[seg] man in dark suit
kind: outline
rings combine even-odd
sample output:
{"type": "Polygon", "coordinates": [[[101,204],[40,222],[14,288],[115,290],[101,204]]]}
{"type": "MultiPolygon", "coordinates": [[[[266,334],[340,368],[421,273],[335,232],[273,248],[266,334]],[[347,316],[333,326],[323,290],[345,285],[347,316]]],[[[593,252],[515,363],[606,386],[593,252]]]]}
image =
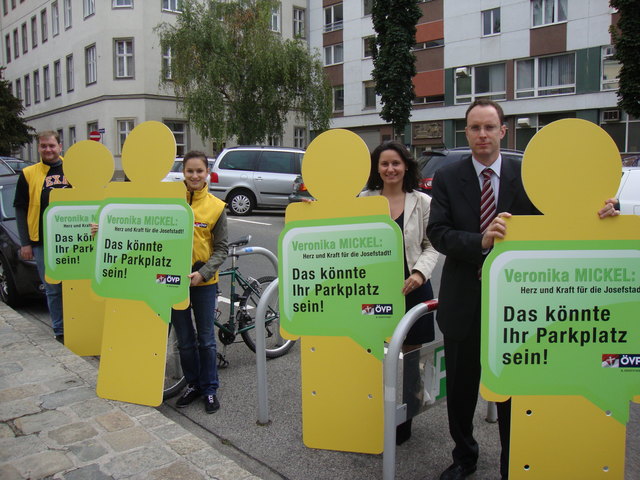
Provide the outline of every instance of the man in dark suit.
{"type": "MultiPolygon", "coordinates": [[[[441,279],[437,320],[444,337],[447,383],[447,405],[450,433],[455,443],[452,454],[454,463],[442,473],[439,480],[461,480],[475,472],[479,451],[478,445],[473,436],[473,420],[479,389],[480,375],[481,290],[480,269],[496,238],[505,238],[506,226],[504,219],[513,215],[532,215],[540,213],[527,197],[522,183],[520,162],[500,156],[500,141],[506,133],[502,108],[492,100],[480,99],[471,104],[466,113],[466,135],[472,155],[438,169],[433,182],[431,209],[427,233],[434,248],[446,256],[441,279]],[[495,206],[481,231],[481,190],[484,200],[495,201],[495,206]],[[484,185],[486,179],[492,187],[484,185]]],[[[497,403],[500,436],[502,447],[500,469],[503,480],[508,478],[510,414],[510,401],[497,403]]],[[[613,207],[614,199],[609,199],[598,213],[602,217],[619,214],[613,207]]]]}

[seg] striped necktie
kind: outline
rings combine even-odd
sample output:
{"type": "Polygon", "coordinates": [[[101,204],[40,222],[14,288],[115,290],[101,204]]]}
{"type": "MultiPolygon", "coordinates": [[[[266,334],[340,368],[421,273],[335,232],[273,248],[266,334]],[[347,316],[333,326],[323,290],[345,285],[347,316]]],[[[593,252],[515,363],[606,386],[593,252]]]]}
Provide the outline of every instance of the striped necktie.
{"type": "Polygon", "coordinates": [[[491,182],[491,176],[493,172],[490,168],[485,168],[481,173],[483,177],[483,181],[481,193],[480,224],[480,233],[484,233],[495,216],[496,214],[496,205],[494,191],[491,182]]]}

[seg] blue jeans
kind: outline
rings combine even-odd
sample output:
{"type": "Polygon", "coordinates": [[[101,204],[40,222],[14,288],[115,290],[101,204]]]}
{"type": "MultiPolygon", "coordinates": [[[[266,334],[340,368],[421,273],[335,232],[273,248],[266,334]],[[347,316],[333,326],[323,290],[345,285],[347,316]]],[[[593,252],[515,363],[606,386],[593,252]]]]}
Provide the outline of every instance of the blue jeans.
{"type": "Polygon", "coordinates": [[[216,345],[214,326],[217,288],[217,284],[190,287],[190,306],[185,310],[172,310],[171,320],[178,342],[181,366],[187,382],[198,389],[204,395],[215,395],[219,385],[217,370],[216,345]],[[192,319],[192,310],[195,321],[195,331],[192,319]]]}
{"type": "Polygon", "coordinates": [[[50,315],[51,318],[54,335],[63,335],[63,310],[62,287],[62,283],[52,284],[45,281],[44,249],[42,245],[38,245],[32,247],[39,275],[44,286],[50,315]]]}

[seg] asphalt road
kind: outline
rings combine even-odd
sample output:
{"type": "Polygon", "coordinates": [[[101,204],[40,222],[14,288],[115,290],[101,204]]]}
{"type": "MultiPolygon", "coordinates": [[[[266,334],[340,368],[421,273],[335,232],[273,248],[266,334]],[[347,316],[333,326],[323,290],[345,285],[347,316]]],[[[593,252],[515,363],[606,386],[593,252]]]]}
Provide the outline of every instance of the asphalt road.
{"type": "MultiPolygon", "coordinates": [[[[221,410],[213,415],[207,415],[199,401],[184,409],[177,409],[173,406],[176,399],[169,400],[159,407],[160,411],[217,448],[262,479],[317,480],[358,480],[382,478],[382,456],[318,450],[305,447],[302,441],[300,375],[300,357],[298,344],[284,357],[267,361],[270,425],[257,426],[256,370],[254,354],[240,341],[225,348],[225,354],[230,364],[219,372],[221,384],[219,395],[221,410]]],[[[440,403],[414,419],[412,439],[397,449],[396,468],[396,479],[409,480],[424,480],[437,479],[439,475],[450,463],[450,451],[453,446],[448,434],[445,403],[440,403]]],[[[284,224],[283,212],[259,212],[250,218],[229,217],[229,236],[231,241],[247,234],[252,234],[252,245],[265,247],[275,253],[279,234],[284,224]]],[[[477,471],[472,480],[498,479],[498,464],[499,448],[497,425],[485,422],[486,402],[480,399],[475,420],[476,435],[480,444],[481,454],[477,471]]],[[[640,479],[640,404],[631,404],[631,419],[627,432],[627,466],[625,480],[640,479]]],[[[255,277],[274,275],[273,268],[266,259],[254,255],[241,257],[239,265],[242,272],[255,277]]],[[[20,310],[28,317],[48,326],[48,316],[43,302],[20,310]]],[[[434,277],[434,291],[438,290],[439,268],[434,277]]],[[[223,296],[227,288],[223,283],[221,287],[223,296]]]]}

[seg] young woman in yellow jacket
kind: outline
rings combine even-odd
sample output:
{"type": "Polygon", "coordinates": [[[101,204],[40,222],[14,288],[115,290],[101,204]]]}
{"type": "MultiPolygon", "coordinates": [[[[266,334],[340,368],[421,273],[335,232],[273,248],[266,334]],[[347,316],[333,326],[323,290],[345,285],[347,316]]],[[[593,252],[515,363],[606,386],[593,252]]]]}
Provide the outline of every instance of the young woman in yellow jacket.
{"type": "Polygon", "coordinates": [[[184,182],[187,188],[187,200],[194,212],[194,231],[192,261],[192,272],[189,276],[190,280],[190,306],[185,310],[173,310],[171,319],[177,338],[182,369],[188,384],[186,389],[176,403],[176,407],[185,407],[202,395],[206,413],[215,413],[220,407],[216,392],[219,386],[217,371],[216,344],[214,328],[218,275],[218,269],[227,257],[228,250],[227,233],[227,220],[224,208],[226,204],[209,193],[206,178],[209,173],[206,155],[202,152],[190,151],[184,156],[183,163],[184,182]]]}

